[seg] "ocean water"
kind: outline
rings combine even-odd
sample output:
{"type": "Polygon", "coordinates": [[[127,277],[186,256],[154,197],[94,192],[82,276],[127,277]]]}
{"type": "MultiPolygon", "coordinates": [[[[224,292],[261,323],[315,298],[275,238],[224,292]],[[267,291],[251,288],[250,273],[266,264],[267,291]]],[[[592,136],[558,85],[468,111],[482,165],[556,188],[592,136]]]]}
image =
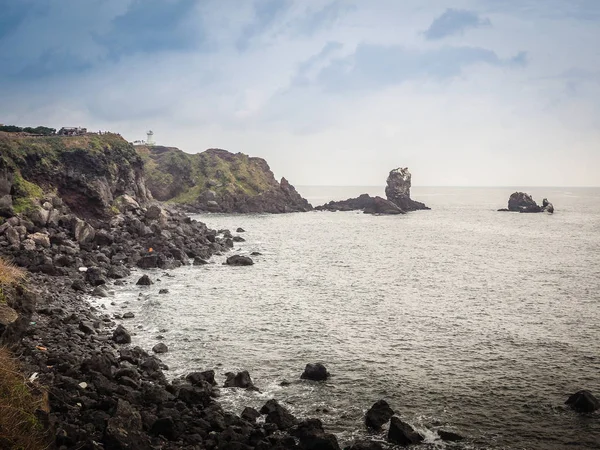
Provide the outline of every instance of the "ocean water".
{"type": "MultiPolygon", "coordinates": [[[[422,448],[533,449],[600,448],[600,414],[579,415],[564,407],[569,394],[587,388],[600,398],[600,188],[523,188],[539,202],[547,196],[557,209],[555,215],[497,212],[516,188],[413,188],[412,196],[433,208],[400,216],[373,216],[355,212],[317,212],[281,215],[195,215],[214,229],[243,227],[246,241],[235,245],[239,253],[261,252],[252,267],[232,267],[221,265],[227,255],[213,257],[212,264],[169,271],[148,271],[157,282],[147,289],[133,285],[141,270],[131,277],[132,284],[118,289],[111,312],[133,311],[137,316],[124,324],[136,332],[132,343],[151,349],[161,334],[170,351],[161,357],[174,377],[196,370],[214,369],[221,384],[227,371],[248,370],[261,393],[222,388],[220,400],[225,407],[239,414],[246,405],[258,407],[275,397],[300,417],[319,417],[343,444],[368,435],[363,424],[364,413],[377,399],[386,399],[397,414],[427,436],[422,448]],[[322,361],[333,375],[326,383],[313,383],[298,379],[306,363],[322,361]],[[456,431],[467,438],[461,444],[442,444],[436,432],[439,428],[456,431]],[[167,295],[157,294],[161,287],[170,289],[167,295]],[[283,379],[291,382],[290,386],[279,386],[283,379]]],[[[299,187],[299,191],[315,205],[367,193],[383,196],[383,187],[299,187]]]]}

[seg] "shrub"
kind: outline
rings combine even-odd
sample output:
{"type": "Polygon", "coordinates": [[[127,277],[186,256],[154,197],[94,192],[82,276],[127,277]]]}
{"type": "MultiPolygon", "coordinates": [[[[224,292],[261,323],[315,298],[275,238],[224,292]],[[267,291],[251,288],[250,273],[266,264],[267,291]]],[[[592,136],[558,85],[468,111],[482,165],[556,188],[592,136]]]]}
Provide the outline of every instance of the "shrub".
{"type": "Polygon", "coordinates": [[[36,416],[36,409],[48,411],[48,402],[46,393],[34,387],[30,387],[21,372],[18,363],[6,348],[0,346],[0,448],[8,450],[40,450],[48,448],[48,441],[45,435],[44,428],[36,416]]]}

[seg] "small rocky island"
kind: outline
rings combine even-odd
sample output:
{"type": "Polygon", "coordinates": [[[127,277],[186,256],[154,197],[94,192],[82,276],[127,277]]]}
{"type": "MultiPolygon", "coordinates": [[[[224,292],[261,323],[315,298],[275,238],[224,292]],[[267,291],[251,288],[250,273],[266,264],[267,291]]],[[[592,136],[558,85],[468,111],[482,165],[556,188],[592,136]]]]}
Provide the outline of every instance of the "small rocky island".
{"type": "Polygon", "coordinates": [[[387,185],[385,191],[387,199],[384,199],[378,196],[372,197],[367,194],[363,194],[356,198],[348,199],[344,201],[333,201],[315,208],[316,210],[337,211],[344,211],[361,210],[365,213],[370,214],[379,214],[386,215],[403,214],[410,211],[423,210],[431,209],[423,203],[410,199],[411,175],[407,168],[398,168],[390,171],[387,180],[387,185]]]}
{"type": "Polygon", "coordinates": [[[533,199],[531,195],[523,192],[514,192],[510,197],[508,201],[508,208],[499,209],[498,211],[505,211],[525,213],[532,213],[547,212],[551,214],[554,212],[554,206],[545,198],[543,199],[542,206],[539,206],[533,199]]]}

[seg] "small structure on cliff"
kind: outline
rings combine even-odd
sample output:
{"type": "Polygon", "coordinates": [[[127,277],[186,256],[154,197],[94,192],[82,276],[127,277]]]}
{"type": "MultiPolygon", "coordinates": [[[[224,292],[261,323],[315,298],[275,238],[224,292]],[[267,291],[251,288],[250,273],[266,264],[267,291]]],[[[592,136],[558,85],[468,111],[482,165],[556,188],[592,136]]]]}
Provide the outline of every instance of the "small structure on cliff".
{"type": "Polygon", "coordinates": [[[87,132],[87,128],[79,127],[64,127],[59,130],[57,134],[60,136],[76,136],[85,135],[87,132]]]}

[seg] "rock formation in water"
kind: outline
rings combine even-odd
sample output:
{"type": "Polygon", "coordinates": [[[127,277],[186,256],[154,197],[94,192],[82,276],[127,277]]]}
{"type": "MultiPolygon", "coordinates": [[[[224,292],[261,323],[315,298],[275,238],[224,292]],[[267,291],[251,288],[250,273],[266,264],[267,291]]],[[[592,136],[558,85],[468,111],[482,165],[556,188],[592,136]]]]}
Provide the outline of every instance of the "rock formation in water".
{"type": "Polygon", "coordinates": [[[389,215],[400,214],[404,214],[405,212],[392,202],[384,199],[378,196],[372,197],[367,194],[363,194],[359,196],[360,197],[348,199],[344,201],[332,201],[324,205],[319,206],[315,208],[316,210],[339,211],[343,211],[362,210],[366,213],[371,214],[384,214],[389,215]]]}
{"type": "Polygon", "coordinates": [[[263,158],[250,157],[241,153],[236,154],[220,149],[211,149],[195,154],[188,154],[176,148],[157,146],[136,146],[136,150],[145,162],[147,185],[156,199],[184,206],[192,211],[248,213],[280,213],[310,211],[312,207],[284,177],[278,183],[267,163],[263,158]]]}
{"type": "Polygon", "coordinates": [[[542,206],[539,206],[533,199],[531,195],[523,192],[514,192],[510,197],[508,201],[508,208],[499,209],[498,211],[508,211],[526,213],[532,213],[547,212],[551,214],[554,212],[554,206],[545,198],[543,199],[542,206]]]}
{"type": "Polygon", "coordinates": [[[410,198],[411,179],[411,175],[407,168],[398,168],[391,171],[387,179],[387,185],[385,191],[387,199],[395,204],[404,211],[428,210],[431,209],[421,202],[415,201],[410,198]]]}
{"type": "Polygon", "coordinates": [[[400,168],[390,171],[387,181],[386,192],[387,200],[378,196],[372,197],[367,194],[363,194],[356,198],[348,199],[344,201],[333,201],[315,208],[316,210],[339,211],[364,210],[363,213],[388,215],[403,214],[408,211],[423,210],[431,209],[422,203],[410,199],[411,175],[407,168],[400,168]]]}

